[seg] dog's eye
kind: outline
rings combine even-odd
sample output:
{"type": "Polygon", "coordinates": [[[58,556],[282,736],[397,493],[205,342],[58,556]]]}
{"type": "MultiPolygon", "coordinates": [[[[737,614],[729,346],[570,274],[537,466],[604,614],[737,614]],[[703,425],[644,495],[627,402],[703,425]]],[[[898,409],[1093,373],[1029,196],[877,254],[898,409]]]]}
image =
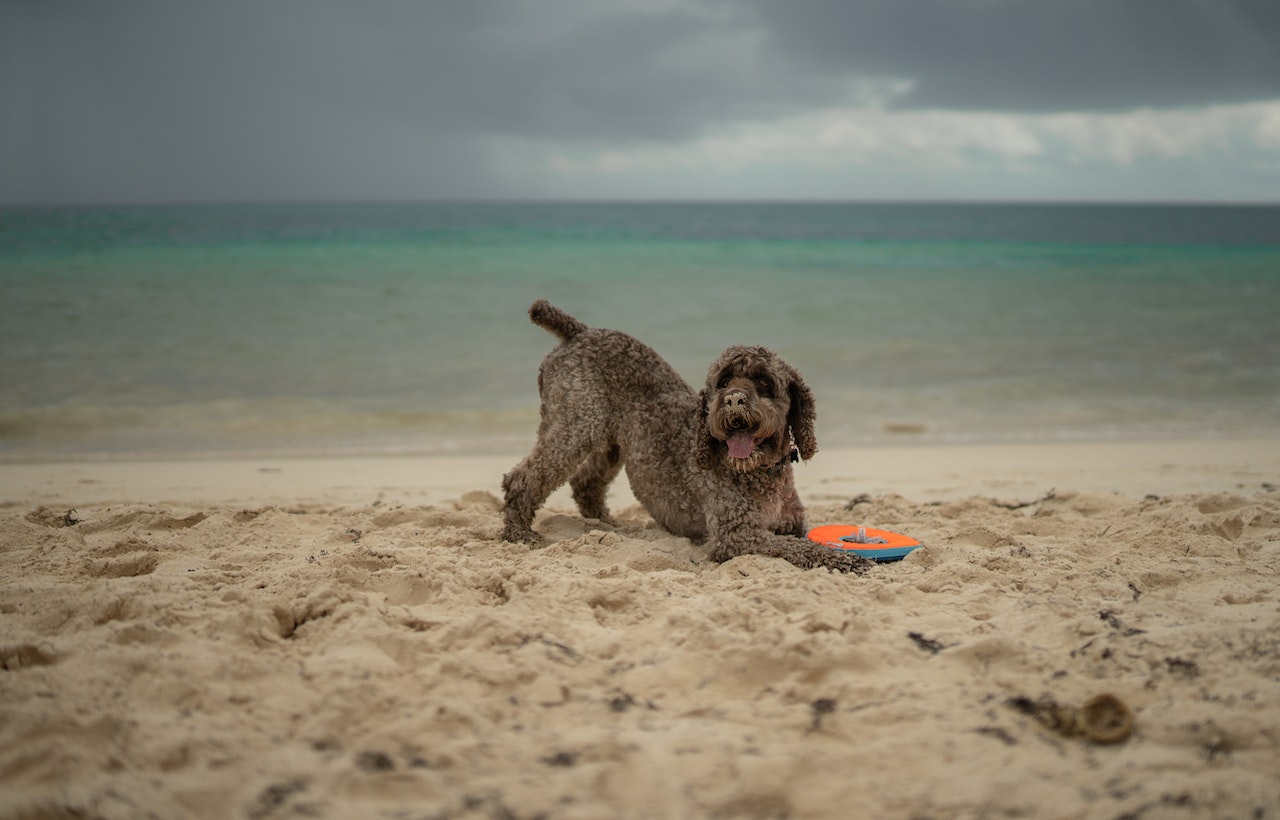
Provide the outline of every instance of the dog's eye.
{"type": "Polygon", "coordinates": [[[723,389],[727,387],[731,378],[731,373],[725,373],[720,376],[716,384],[717,389],[723,389]]]}
{"type": "Polygon", "coordinates": [[[765,397],[772,397],[774,392],[774,387],[771,381],[767,379],[761,378],[756,380],[756,386],[758,394],[765,397]]]}

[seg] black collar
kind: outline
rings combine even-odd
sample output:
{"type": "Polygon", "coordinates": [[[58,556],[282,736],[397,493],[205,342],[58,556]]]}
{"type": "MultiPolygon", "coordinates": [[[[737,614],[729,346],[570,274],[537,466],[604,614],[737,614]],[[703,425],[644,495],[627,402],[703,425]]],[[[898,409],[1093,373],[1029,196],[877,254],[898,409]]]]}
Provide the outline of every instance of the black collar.
{"type": "Polygon", "coordinates": [[[796,463],[800,461],[800,455],[798,449],[793,445],[790,449],[789,453],[769,468],[768,473],[771,475],[775,475],[781,472],[791,463],[796,463]]]}

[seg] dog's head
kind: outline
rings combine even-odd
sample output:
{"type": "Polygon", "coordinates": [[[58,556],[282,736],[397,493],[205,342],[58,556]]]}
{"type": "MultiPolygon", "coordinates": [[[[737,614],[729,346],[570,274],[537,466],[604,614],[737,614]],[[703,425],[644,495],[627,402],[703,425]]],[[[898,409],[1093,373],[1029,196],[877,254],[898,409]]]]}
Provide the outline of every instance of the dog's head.
{"type": "Polygon", "coordinates": [[[789,458],[793,441],[802,459],[810,459],[817,449],[814,427],[816,415],[812,394],[796,369],[764,347],[735,346],[726,350],[710,367],[705,386],[701,392],[700,423],[697,458],[699,465],[709,470],[717,463],[726,464],[730,469],[743,472],[775,466],[789,458]]]}

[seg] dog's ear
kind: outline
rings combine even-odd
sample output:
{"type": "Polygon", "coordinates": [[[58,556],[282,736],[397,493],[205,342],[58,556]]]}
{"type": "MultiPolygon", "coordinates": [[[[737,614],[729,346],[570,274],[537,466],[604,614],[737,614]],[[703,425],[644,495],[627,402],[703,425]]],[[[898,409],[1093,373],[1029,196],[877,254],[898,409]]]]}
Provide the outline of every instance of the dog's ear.
{"type": "Polygon", "coordinates": [[[817,445],[815,429],[816,417],[815,403],[812,393],[798,372],[792,369],[789,374],[791,379],[788,389],[790,400],[790,407],[788,413],[788,420],[796,446],[802,459],[808,461],[817,451],[817,445]]]}
{"type": "Polygon", "coordinates": [[[705,388],[699,392],[699,405],[696,411],[695,450],[695,460],[699,467],[709,470],[713,468],[715,463],[715,454],[714,449],[717,441],[711,434],[708,419],[708,404],[711,393],[710,388],[705,388]]]}

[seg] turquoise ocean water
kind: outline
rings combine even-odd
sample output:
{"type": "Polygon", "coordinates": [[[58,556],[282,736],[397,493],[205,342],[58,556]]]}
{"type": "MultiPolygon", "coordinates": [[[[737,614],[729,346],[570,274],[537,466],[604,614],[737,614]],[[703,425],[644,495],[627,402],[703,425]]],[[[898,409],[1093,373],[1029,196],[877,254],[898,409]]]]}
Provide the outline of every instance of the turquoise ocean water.
{"type": "Polygon", "coordinates": [[[283,205],[0,210],[0,460],[327,453],[517,452],[530,444],[537,419],[536,368],[553,338],[526,321],[528,303],[544,295],[590,324],[623,329],[652,345],[695,385],[717,352],[732,343],[768,344],[802,370],[818,398],[820,445],[1280,434],[1280,207],[1203,206],[808,204],[491,204],[283,205]]]}

